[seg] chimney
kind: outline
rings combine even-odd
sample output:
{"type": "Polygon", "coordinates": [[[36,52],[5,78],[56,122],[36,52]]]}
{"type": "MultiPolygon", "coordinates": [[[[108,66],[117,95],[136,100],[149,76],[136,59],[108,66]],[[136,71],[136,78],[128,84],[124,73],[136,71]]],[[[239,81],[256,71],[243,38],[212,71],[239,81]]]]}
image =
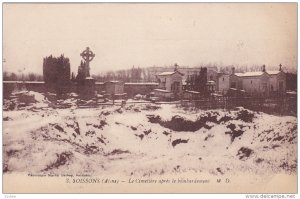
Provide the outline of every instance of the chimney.
{"type": "Polygon", "coordinates": [[[279,67],[279,71],[282,71],[282,64],[280,64],[279,67]]]}
{"type": "Polygon", "coordinates": [[[235,74],[235,67],[232,67],[232,74],[235,74]]]}
{"type": "Polygon", "coordinates": [[[266,69],[264,64],[262,67],[262,72],[266,72],[266,69]]]}

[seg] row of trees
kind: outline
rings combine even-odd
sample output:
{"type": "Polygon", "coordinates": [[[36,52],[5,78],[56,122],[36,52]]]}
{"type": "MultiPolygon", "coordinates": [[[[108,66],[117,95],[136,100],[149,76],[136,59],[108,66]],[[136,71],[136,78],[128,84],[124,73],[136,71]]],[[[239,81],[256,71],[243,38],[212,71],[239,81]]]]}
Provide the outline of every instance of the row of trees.
{"type": "Polygon", "coordinates": [[[126,82],[145,82],[154,81],[153,77],[151,76],[151,72],[149,68],[144,68],[136,67],[138,68],[133,67],[130,69],[124,70],[110,71],[100,74],[91,76],[98,81],[103,82],[112,80],[116,80],[126,82]]]}
{"type": "MultiPolygon", "coordinates": [[[[151,74],[151,69],[149,68],[132,68],[134,69],[122,70],[112,71],[92,76],[98,81],[103,82],[113,80],[117,80],[127,82],[142,82],[153,81],[155,80],[151,74]]],[[[3,80],[6,81],[43,81],[43,75],[33,73],[21,74],[15,73],[3,72],[3,80]]],[[[235,72],[259,71],[261,70],[261,66],[257,66],[249,70],[246,68],[241,67],[237,67],[235,68],[235,72]]],[[[220,67],[220,72],[224,72],[231,73],[231,70],[232,66],[227,66],[225,67],[220,67]]],[[[75,79],[75,73],[72,73],[71,79],[74,80],[78,78],[78,74],[75,79]]],[[[287,73],[290,74],[294,74],[292,73],[287,73]]]]}
{"type": "Polygon", "coordinates": [[[43,81],[43,76],[38,74],[32,73],[23,74],[19,74],[12,72],[12,73],[4,71],[3,74],[3,80],[6,81],[43,81]]]}
{"type": "MultiPolygon", "coordinates": [[[[93,75],[93,79],[94,78],[98,81],[103,82],[111,80],[117,80],[127,82],[147,82],[154,81],[156,80],[153,74],[155,74],[155,67],[137,68],[133,67],[130,69],[124,70],[110,71],[96,75],[93,75]]],[[[257,71],[261,71],[263,66],[259,65],[254,65],[249,67],[247,66],[229,65],[231,66],[220,66],[212,64],[206,64],[208,65],[203,65],[203,68],[208,67],[216,67],[221,72],[231,74],[232,70],[232,67],[235,67],[235,72],[239,73],[242,72],[257,71]]],[[[267,70],[279,70],[278,66],[274,67],[268,67],[267,70]]],[[[164,67],[167,70],[173,70],[175,66],[166,67],[168,66],[164,67]]],[[[180,72],[180,67],[179,70],[180,72]]]]}
{"type": "MultiPolygon", "coordinates": [[[[249,66],[251,67],[245,66],[232,65],[230,66],[220,66],[216,68],[218,68],[220,72],[229,73],[229,75],[232,71],[232,67],[236,68],[235,69],[235,72],[239,73],[248,72],[258,71],[262,71],[262,65],[257,65],[249,66]]],[[[270,71],[279,70],[279,66],[267,66],[266,69],[268,71],[270,71]]]]}

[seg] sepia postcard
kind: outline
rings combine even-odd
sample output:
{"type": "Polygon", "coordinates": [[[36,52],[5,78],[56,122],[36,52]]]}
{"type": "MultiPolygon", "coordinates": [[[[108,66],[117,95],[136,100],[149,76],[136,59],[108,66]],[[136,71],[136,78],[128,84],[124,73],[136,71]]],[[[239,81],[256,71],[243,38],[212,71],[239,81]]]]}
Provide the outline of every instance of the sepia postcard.
{"type": "Polygon", "coordinates": [[[239,193],[250,194],[270,193],[297,194],[298,173],[297,94],[297,3],[3,3],[3,96],[2,147],[3,167],[2,172],[3,194],[29,193],[239,193]]]}

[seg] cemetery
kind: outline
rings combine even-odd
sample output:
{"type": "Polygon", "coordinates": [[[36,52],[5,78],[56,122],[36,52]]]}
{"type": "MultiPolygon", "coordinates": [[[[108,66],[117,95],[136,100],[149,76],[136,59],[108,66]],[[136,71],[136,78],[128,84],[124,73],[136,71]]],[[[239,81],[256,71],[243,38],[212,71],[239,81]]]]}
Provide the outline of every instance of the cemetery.
{"type": "Polygon", "coordinates": [[[218,193],[244,193],[254,197],[271,196],[271,193],[292,196],[297,193],[298,159],[297,70],[298,66],[297,3],[158,3],[113,3],[89,2],[55,3],[4,2],[2,6],[3,42],[2,66],[3,70],[2,133],[2,180],[4,197],[25,197],[29,192],[39,197],[41,193],[63,193],[65,197],[79,197],[88,192],[91,197],[98,197],[93,193],[218,193]]]}
{"type": "Polygon", "coordinates": [[[287,95],[286,76],[280,63],[279,71],[267,71],[265,64],[262,68],[261,72],[254,72],[236,73],[233,66],[231,74],[216,71],[216,68],[208,68],[204,67],[197,70],[187,70],[188,68],[181,69],[187,74],[181,72],[177,64],[175,64],[173,71],[164,71],[160,68],[160,72],[154,74],[155,78],[154,82],[127,82],[115,80],[109,80],[105,82],[97,82],[90,74],[90,64],[95,57],[95,55],[88,46],[80,55],[82,60],[78,68],[78,72],[75,79],[72,72],[72,79],[71,76],[69,59],[63,56],[56,58],[51,56],[44,58],[43,67],[43,71],[44,81],[3,81],[5,104],[5,108],[15,109],[14,105],[19,107],[26,106],[32,101],[33,96],[27,93],[33,91],[43,94],[50,103],[51,107],[62,108],[70,108],[71,106],[84,107],[96,107],[100,105],[135,103],[147,102],[164,103],[176,103],[185,106],[191,106],[203,109],[212,109],[221,108],[226,109],[241,106],[249,108],[253,110],[261,110],[271,113],[295,115],[296,99],[296,95],[287,95]],[[27,96],[28,101],[22,99],[18,104],[16,96],[27,96]]]}
{"type": "Polygon", "coordinates": [[[177,65],[171,71],[157,72],[155,82],[128,82],[113,80],[98,82],[91,76],[90,71],[95,54],[87,47],[81,54],[82,60],[76,78],[71,78],[69,60],[63,56],[56,58],[51,56],[44,58],[44,81],[4,81],[3,132],[3,154],[4,174],[22,173],[27,172],[42,175],[47,173],[69,175],[109,175],[114,174],[120,177],[163,177],[171,175],[209,175],[219,177],[225,176],[234,180],[241,173],[250,173],[253,177],[247,180],[251,183],[265,183],[269,175],[279,174],[285,177],[294,177],[297,170],[297,138],[296,93],[283,94],[286,88],[284,83],[275,83],[285,78],[282,71],[270,73],[265,72],[240,74],[233,71],[230,75],[216,73],[210,69],[202,68],[193,75],[186,75],[180,71],[177,65]],[[267,87],[255,87],[261,78],[267,87]],[[276,98],[262,97],[262,93],[276,95],[276,98]],[[240,87],[251,81],[254,83],[252,87],[240,87]],[[273,84],[273,90],[268,90],[268,84],[273,84]]]}

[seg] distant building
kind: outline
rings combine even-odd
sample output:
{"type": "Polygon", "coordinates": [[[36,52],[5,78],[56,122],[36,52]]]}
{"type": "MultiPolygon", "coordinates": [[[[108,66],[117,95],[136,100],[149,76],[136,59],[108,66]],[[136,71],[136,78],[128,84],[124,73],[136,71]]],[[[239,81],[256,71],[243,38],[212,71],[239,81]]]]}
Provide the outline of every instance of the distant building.
{"type": "MultiPolygon", "coordinates": [[[[191,79],[194,75],[198,75],[203,67],[207,68],[208,73],[211,71],[216,71],[219,69],[215,66],[211,66],[195,67],[182,66],[178,66],[177,69],[183,74],[182,78],[184,82],[189,79],[191,79]]],[[[161,73],[168,71],[172,72],[174,68],[165,66],[166,67],[152,66],[154,67],[149,67],[149,69],[150,81],[154,81],[156,80],[156,76],[160,74],[161,73]]],[[[210,80],[209,77],[208,80],[210,80]]]]}
{"type": "Polygon", "coordinates": [[[283,72],[280,64],[280,67],[278,71],[270,71],[266,72],[270,75],[270,94],[273,95],[280,95],[286,92],[286,73],[283,72]]]}
{"type": "Polygon", "coordinates": [[[242,90],[243,86],[242,85],[242,78],[241,78],[243,74],[244,73],[235,73],[235,69],[233,66],[232,71],[232,72],[230,76],[229,87],[235,89],[242,90]]]}
{"type": "Polygon", "coordinates": [[[266,71],[265,66],[265,65],[262,67],[262,71],[255,72],[235,73],[234,67],[230,76],[230,88],[232,88],[240,90],[244,90],[248,95],[255,96],[270,96],[281,95],[285,93],[286,91],[286,87],[285,74],[281,69],[281,65],[279,71],[266,71]]]}
{"type": "Polygon", "coordinates": [[[228,74],[219,72],[217,76],[216,86],[216,90],[221,94],[223,94],[223,95],[227,93],[230,87],[230,75],[228,74]]]}
{"type": "Polygon", "coordinates": [[[207,73],[207,80],[210,81],[208,80],[213,80],[215,81],[214,75],[218,72],[215,72],[219,69],[215,66],[204,66],[202,67],[179,67],[178,70],[184,74],[183,79],[184,80],[186,80],[194,75],[198,75],[204,67],[205,69],[206,67],[207,73]],[[212,79],[209,78],[212,76],[212,79]]]}
{"type": "Polygon", "coordinates": [[[158,84],[158,89],[155,89],[154,91],[157,96],[162,97],[168,97],[166,98],[172,97],[177,98],[181,95],[182,91],[182,78],[184,74],[175,69],[173,72],[163,72],[157,75],[157,79],[159,86],[158,84]]]}

